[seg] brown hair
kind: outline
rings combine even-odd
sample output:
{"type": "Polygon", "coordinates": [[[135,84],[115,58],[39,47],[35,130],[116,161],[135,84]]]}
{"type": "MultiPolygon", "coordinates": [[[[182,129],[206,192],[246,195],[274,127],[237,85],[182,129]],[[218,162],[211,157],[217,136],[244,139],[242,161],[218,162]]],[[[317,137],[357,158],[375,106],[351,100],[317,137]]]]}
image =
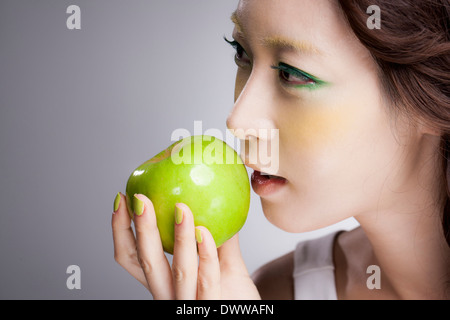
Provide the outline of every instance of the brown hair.
{"type": "Polygon", "coordinates": [[[445,195],[442,221],[444,232],[447,242],[450,247],[450,170],[449,166],[450,156],[450,0],[339,0],[340,5],[351,28],[362,44],[370,51],[380,70],[380,78],[387,97],[397,110],[417,117],[441,134],[441,151],[443,186],[445,195]],[[367,22],[371,14],[366,13],[370,5],[377,5],[381,11],[380,29],[372,29],[368,27],[367,22]]]}

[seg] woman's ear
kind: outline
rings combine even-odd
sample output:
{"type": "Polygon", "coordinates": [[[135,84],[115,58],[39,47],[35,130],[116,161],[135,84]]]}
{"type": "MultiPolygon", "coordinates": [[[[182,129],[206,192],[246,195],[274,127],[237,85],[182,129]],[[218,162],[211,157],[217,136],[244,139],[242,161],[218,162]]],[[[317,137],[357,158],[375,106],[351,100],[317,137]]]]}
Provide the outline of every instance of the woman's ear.
{"type": "Polygon", "coordinates": [[[430,124],[428,123],[424,120],[421,119],[417,121],[418,125],[418,130],[420,134],[426,135],[430,135],[440,137],[443,135],[442,130],[435,125],[430,124]]]}

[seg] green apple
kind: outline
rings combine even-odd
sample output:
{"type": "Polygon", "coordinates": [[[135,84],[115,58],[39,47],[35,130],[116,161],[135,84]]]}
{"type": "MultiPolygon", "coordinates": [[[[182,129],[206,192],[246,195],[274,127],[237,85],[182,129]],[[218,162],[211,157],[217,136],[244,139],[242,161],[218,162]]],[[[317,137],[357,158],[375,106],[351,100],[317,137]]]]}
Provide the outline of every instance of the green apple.
{"type": "Polygon", "coordinates": [[[126,190],[127,206],[130,217],[134,218],[133,198],[134,194],[145,194],[152,202],[155,209],[157,224],[161,238],[164,251],[173,254],[174,238],[174,211],[176,203],[184,203],[189,206],[194,216],[194,225],[199,226],[204,226],[211,232],[217,247],[221,245],[239,231],[246,221],[250,203],[250,187],[248,175],[240,157],[231,147],[221,140],[214,137],[201,135],[186,138],[176,142],[134,170],[128,180],[126,190]]]}

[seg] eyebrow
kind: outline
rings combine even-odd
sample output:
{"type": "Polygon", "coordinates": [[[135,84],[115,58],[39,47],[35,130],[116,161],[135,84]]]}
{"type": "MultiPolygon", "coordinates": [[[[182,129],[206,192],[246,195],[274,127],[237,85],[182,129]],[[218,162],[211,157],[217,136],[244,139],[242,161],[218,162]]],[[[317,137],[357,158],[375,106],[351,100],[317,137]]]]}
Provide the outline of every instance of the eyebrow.
{"type": "Polygon", "coordinates": [[[314,46],[310,43],[306,41],[302,41],[298,40],[290,39],[283,36],[271,36],[269,37],[264,37],[262,40],[262,44],[266,47],[275,49],[295,51],[299,51],[303,53],[307,53],[320,54],[321,52],[314,46]]]}
{"type": "Polygon", "coordinates": [[[237,32],[242,34],[244,33],[243,30],[242,24],[240,22],[237,11],[234,11],[231,16],[230,18],[231,20],[234,24],[236,28],[237,32]]]}
{"type": "MultiPolygon", "coordinates": [[[[280,35],[271,36],[265,37],[261,39],[261,44],[268,48],[274,49],[295,51],[299,51],[303,53],[308,53],[321,54],[321,51],[314,46],[310,42],[291,39],[280,35]]],[[[231,21],[235,24],[236,30],[242,37],[244,34],[244,29],[238,15],[237,11],[234,11],[231,16],[231,21]]]]}

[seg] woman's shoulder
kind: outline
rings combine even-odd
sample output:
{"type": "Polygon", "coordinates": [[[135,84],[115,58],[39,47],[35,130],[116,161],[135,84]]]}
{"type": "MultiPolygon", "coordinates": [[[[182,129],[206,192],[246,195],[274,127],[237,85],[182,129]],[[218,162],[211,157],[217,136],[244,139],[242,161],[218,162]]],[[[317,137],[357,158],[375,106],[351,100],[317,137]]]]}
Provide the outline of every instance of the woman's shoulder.
{"type": "Polygon", "coordinates": [[[294,251],[289,253],[269,262],[258,269],[252,274],[252,278],[263,300],[294,300],[294,288],[292,275],[294,268],[294,251]]]}
{"type": "MultiPolygon", "coordinates": [[[[322,245],[329,242],[327,238],[333,239],[336,245],[338,238],[348,238],[348,236],[340,237],[349,232],[342,231],[331,234],[321,238],[303,241],[298,244],[295,250],[276,259],[267,263],[258,269],[252,274],[252,278],[259,291],[262,298],[275,300],[279,299],[284,300],[291,300],[295,298],[295,285],[294,276],[295,270],[302,270],[310,267],[319,260],[330,260],[334,262],[333,252],[336,246],[329,248],[322,245]],[[322,248],[321,256],[317,250],[319,245],[322,248]],[[309,254],[305,251],[314,251],[309,254]]],[[[344,248],[338,248],[342,250],[344,248]]]]}

